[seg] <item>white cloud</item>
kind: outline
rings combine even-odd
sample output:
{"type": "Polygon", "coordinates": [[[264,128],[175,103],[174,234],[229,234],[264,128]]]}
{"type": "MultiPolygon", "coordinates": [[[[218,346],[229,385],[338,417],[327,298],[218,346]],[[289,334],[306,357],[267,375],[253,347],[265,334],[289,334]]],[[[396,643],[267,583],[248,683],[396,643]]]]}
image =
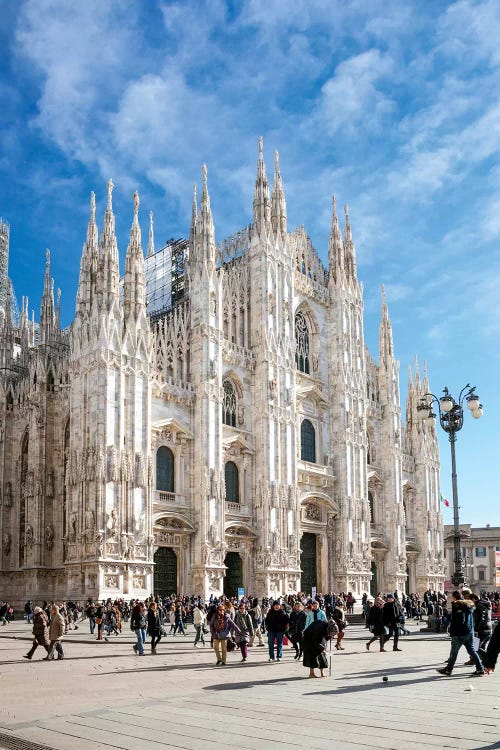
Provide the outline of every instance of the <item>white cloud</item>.
{"type": "Polygon", "coordinates": [[[376,49],[372,49],[342,61],[335,69],[335,75],[322,86],[317,115],[320,122],[330,134],[343,130],[355,131],[361,124],[365,130],[377,129],[385,115],[393,111],[395,105],[394,101],[377,87],[378,83],[389,76],[393,71],[393,60],[376,49]]]}

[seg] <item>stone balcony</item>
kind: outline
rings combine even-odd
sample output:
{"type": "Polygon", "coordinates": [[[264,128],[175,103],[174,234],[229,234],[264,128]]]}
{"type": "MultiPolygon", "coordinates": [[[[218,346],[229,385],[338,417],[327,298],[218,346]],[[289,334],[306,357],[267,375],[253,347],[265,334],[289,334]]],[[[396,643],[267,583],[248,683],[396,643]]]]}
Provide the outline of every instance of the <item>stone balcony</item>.
{"type": "Polygon", "coordinates": [[[186,496],[176,493],[156,490],[154,494],[154,502],[157,506],[161,506],[162,508],[171,507],[169,508],[176,507],[182,508],[187,507],[188,503],[186,496]]]}
{"type": "Polygon", "coordinates": [[[309,485],[314,488],[323,489],[330,488],[333,484],[335,478],[332,467],[324,464],[320,464],[299,460],[297,465],[298,471],[298,483],[304,485],[304,484],[309,485]]]}

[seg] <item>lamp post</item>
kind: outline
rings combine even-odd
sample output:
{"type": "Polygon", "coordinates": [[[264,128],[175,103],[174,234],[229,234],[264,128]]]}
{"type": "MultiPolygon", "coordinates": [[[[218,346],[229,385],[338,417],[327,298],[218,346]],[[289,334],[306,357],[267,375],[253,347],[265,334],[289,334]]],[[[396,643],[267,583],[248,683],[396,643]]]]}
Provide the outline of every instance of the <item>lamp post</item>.
{"type": "Polygon", "coordinates": [[[456,435],[463,427],[464,413],[463,407],[465,402],[473,418],[479,419],[483,413],[479,398],[475,392],[475,388],[467,384],[460,392],[459,397],[457,401],[445,387],[441,399],[430,393],[424,394],[418,407],[418,416],[428,424],[433,424],[437,416],[432,410],[433,403],[437,405],[440,424],[442,428],[448,435],[451,449],[452,483],[454,524],[454,568],[452,576],[452,582],[454,586],[461,586],[466,582],[462,563],[460,533],[458,496],[455,449],[456,435]]]}

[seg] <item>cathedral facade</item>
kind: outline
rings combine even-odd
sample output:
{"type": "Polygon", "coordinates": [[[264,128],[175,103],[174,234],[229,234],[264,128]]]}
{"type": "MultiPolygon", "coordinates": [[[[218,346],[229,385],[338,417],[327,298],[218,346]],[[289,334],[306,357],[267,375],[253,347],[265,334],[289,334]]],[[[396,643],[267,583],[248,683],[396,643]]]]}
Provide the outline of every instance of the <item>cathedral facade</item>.
{"type": "Polygon", "coordinates": [[[69,328],[61,329],[48,252],[39,324],[29,320],[25,299],[18,321],[13,320],[7,299],[0,327],[0,596],[19,603],[28,598],[144,597],[151,593],[236,594],[239,588],[257,596],[302,591],[418,591],[443,587],[443,529],[439,503],[439,454],[435,430],[415,418],[420,396],[429,390],[426,374],[410,373],[404,420],[401,413],[398,363],[394,356],[391,323],[383,294],[378,364],[366,349],[363,330],[363,291],[357,277],[355,248],[347,211],[342,235],[333,201],[327,267],[322,263],[303,227],[290,233],[277,153],[271,193],[260,142],[251,225],[216,245],[205,167],[200,205],[194,195],[190,233],[183,252],[181,282],[165,307],[150,315],[145,265],[155,256],[151,222],[148,258],[143,254],[137,194],[122,280],[120,274],[110,180],[102,229],[97,231],[94,194],[81,261],[75,317],[69,328]]]}

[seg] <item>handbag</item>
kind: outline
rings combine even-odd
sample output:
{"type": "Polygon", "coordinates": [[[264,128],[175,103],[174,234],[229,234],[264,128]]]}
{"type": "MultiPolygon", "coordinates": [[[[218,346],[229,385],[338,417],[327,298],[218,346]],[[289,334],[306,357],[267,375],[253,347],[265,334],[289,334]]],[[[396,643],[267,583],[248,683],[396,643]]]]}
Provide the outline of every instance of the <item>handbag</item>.
{"type": "Polygon", "coordinates": [[[103,624],[102,623],[102,619],[101,617],[97,617],[95,621],[97,625],[103,624]]]}
{"type": "Polygon", "coordinates": [[[209,632],[209,627],[208,629],[207,625],[203,624],[202,626],[202,630],[203,634],[208,634],[209,632]]]}
{"type": "Polygon", "coordinates": [[[229,651],[230,652],[235,650],[236,649],[236,645],[235,641],[231,638],[227,638],[227,651],[229,651]]]}
{"type": "Polygon", "coordinates": [[[217,639],[220,640],[227,640],[229,637],[229,630],[227,629],[223,629],[225,630],[219,631],[217,633],[217,639]]]}
{"type": "Polygon", "coordinates": [[[318,664],[320,669],[323,669],[328,668],[328,659],[325,652],[323,650],[318,656],[318,664]]]}

